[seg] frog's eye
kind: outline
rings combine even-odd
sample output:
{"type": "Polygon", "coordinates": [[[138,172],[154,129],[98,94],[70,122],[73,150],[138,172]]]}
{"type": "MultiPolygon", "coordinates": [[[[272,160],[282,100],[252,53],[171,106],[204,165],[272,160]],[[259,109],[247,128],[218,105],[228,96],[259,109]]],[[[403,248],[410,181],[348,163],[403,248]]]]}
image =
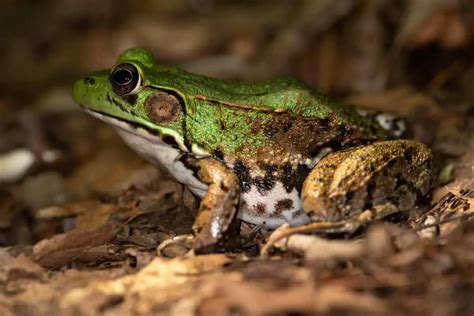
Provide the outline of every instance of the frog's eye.
{"type": "Polygon", "coordinates": [[[141,77],[137,68],[133,64],[127,63],[123,63],[118,65],[113,68],[110,75],[110,79],[112,86],[114,92],[120,95],[128,95],[137,92],[141,85],[141,77]]]}

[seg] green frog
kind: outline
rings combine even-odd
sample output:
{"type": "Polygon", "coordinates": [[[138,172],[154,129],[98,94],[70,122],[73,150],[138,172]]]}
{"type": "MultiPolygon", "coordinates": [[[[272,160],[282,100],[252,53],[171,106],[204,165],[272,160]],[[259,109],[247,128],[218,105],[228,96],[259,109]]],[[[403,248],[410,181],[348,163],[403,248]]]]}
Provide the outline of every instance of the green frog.
{"type": "Polygon", "coordinates": [[[292,226],[312,227],[312,223],[322,223],[326,231],[343,232],[353,231],[361,225],[397,212],[408,210],[429,191],[433,177],[432,154],[428,147],[416,141],[398,139],[404,128],[402,122],[390,116],[360,110],[331,100],[295,79],[285,78],[257,83],[215,79],[187,72],[175,66],[159,64],[148,50],[134,47],[121,54],[112,69],[95,72],[76,82],[73,89],[73,97],[87,112],[112,126],[130,147],[152,163],[163,168],[201,199],[190,242],[195,249],[215,245],[221,240],[235,219],[273,229],[286,223],[292,226]]]}

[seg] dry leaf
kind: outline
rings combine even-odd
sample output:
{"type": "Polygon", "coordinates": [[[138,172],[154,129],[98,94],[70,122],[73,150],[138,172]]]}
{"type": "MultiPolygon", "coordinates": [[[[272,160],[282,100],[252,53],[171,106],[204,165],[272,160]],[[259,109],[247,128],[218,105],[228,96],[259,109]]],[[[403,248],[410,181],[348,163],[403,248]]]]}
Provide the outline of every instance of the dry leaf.
{"type": "Polygon", "coordinates": [[[98,248],[96,247],[104,246],[112,241],[117,232],[117,228],[111,225],[107,225],[93,231],[83,231],[73,230],[66,233],[57,235],[49,239],[38,242],[33,248],[33,257],[41,266],[49,268],[54,268],[70,264],[75,260],[81,261],[82,258],[85,263],[91,261],[98,261],[108,254],[107,248],[98,248]]]}

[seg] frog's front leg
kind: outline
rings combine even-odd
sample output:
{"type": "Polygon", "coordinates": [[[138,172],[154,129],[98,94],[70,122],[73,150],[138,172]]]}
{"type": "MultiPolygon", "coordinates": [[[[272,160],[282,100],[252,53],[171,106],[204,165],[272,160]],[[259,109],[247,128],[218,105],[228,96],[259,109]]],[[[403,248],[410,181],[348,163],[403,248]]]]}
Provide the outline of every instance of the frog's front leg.
{"type": "Polygon", "coordinates": [[[191,162],[199,169],[198,174],[201,180],[208,185],[208,189],[200,204],[197,216],[193,225],[193,231],[195,235],[193,248],[200,248],[212,245],[218,242],[229,227],[235,217],[239,200],[240,192],[240,185],[237,177],[233,171],[228,168],[222,163],[212,158],[205,158],[191,162]]]}
{"type": "MultiPolygon", "coordinates": [[[[319,222],[325,231],[353,231],[361,225],[399,211],[404,211],[413,207],[417,201],[428,192],[433,178],[432,163],[432,154],[428,147],[418,142],[406,140],[389,141],[377,142],[369,145],[352,148],[331,154],[323,158],[310,173],[304,183],[302,192],[303,208],[313,222],[319,222]]],[[[318,227],[318,223],[309,224],[307,228],[318,227]]]]}
{"type": "Polygon", "coordinates": [[[187,165],[195,169],[200,180],[207,184],[208,188],[201,202],[196,218],[192,227],[193,235],[181,235],[162,242],[156,250],[161,255],[166,248],[173,244],[177,244],[188,249],[208,249],[220,241],[224,234],[228,229],[236,215],[240,192],[240,185],[237,177],[234,172],[218,161],[212,158],[207,158],[199,159],[189,158],[186,162],[187,165]]]}

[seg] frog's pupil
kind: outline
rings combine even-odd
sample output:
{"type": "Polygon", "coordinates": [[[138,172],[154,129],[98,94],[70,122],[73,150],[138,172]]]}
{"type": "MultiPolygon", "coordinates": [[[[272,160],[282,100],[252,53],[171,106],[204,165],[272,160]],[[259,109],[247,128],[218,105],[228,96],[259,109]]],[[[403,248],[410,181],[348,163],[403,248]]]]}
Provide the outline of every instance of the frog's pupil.
{"type": "Polygon", "coordinates": [[[114,72],[113,77],[115,83],[121,85],[129,84],[132,79],[132,74],[130,70],[126,69],[119,69],[114,72]]]}

